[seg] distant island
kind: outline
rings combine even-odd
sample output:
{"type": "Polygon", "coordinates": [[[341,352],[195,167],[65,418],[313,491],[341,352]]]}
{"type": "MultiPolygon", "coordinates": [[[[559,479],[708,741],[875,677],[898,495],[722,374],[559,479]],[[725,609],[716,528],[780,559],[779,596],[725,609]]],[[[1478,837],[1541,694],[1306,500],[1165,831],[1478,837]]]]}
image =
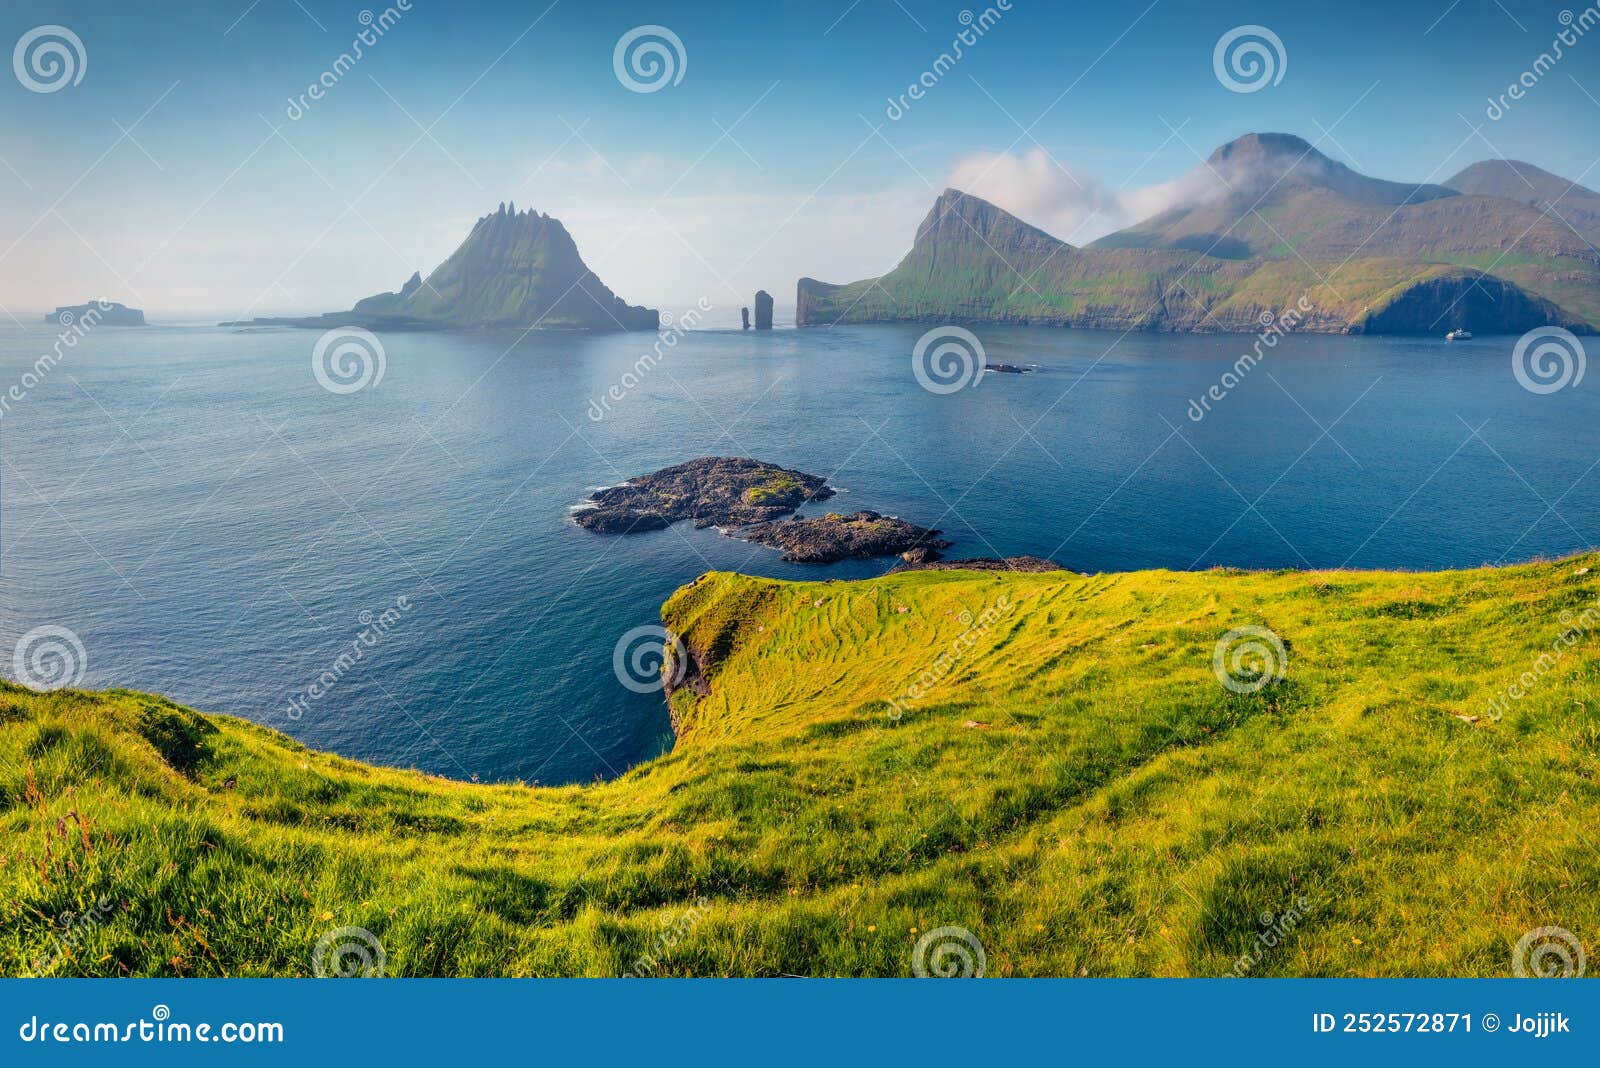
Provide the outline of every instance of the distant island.
{"type": "Polygon", "coordinates": [[[372,330],[442,330],[504,327],[597,331],[658,330],[661,321],[658,310],[629,305],[607,288],[584,263],[573,239],[559,220],[532,210],[520,212],[502,202],[497,211],[478,219],[464,243],[426,278],[415,272],[400,290],[363,298],[351,310],[308,317],[266,318],[225,322],[221,326],[288,326],[321,329],[350,325],[372,330]]]}
{"type": "Polygon", "coordinates": [[[87,320],[96,325],[131,326],[147,326],[143,311],[118,303],[100,300],[78,305],[57,307],[54,311],[43,318],[45,322],[60,325],[67,325],[87,320]]]}
{"type": "Polygon", "coordinates": [[[1471,166],[1446,185],[1411,185],[1370,178],[1324,156],[1305,140],[1288,134],[1249,134],[1218,149],[1188,183],[1196,190],[1182,205],[1081,248],[1067,244],[978,197],[948,188],[919,226],[911,252],[886,276],[838,285],[802,277],[797,286],[797,325],[875,322],[982,321],[1128,330],[1256,332],[1284,317],[1296,331],[1442,335],[1451,329],[1508,334],[1551,325],[1591,334],[1600,322],[1600,195],[1524,164],[1496,160],[1471,166]]]}

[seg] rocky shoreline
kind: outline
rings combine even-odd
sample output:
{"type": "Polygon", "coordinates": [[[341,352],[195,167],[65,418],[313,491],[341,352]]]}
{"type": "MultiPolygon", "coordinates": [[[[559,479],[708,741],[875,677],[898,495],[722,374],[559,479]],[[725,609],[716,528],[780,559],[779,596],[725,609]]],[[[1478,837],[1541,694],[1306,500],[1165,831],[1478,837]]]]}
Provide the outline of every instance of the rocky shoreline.
{"type": "Polygon", "coordinates": [[[632,478],[620,485],[596,491],[573,517],[578,524],[595,532],[622,534],[660,529],[687,518],[697,526],[744,526],[772,521],[793,513],[804,502],[826,500],[835,494],[822,477],[747,458],[704,457],[632,478]]]}
{"type": "Polygon", "coordinates": [[[782,560],[801,563],[831,563],[848,558],[865,559],[882,556],[910,554],[937,559],[939,550],[949,547],[953,543],[939,537],[940,530],[921,527],[898,518],[863,509],[851,514],[829,513],[822,517],[798,518],[758,524],[737,532],[744,539],[783,550],[782,560]]]}
{"type": "Polygon", "coordinates": [[[870,510],[802,518],[795,514],[804,503],[827,500],[836,494],[823,477],[744,457],[701,457],[595,491],[573,514],[573,521],[586,529],[603,534],[629,534],[663,529],[685,519],[698,528],[716,526],[731,536],[782,550],[784,561],[825,564],[845,560],[900,555],[908,562],[924,564],[940,559],[940,551],[953,543],[938,536],[942,532],[870,510]]]}

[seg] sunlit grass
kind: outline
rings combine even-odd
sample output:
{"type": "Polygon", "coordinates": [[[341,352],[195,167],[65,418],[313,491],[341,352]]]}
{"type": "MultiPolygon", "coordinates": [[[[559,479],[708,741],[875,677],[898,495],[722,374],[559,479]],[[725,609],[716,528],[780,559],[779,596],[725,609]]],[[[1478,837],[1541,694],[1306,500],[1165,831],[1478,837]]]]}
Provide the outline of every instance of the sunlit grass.
{"type": "Polygon", "coordinates": [[[1600,935],[1600,858],[1590,844],[1600,811],[1600,654],[1581,614],[1600,598],[1599,557],[1440,574],[1145,572],[1102,576],[923,571],[852,583],[789,583],[716,573],[677,593],[663,612],[709,680],[709,696],[674,695],[681,739],[673,752],[609,783],[567,788],[473,785],[341,760],[235,718],[203,716],[144,694],[0,690],[1,972],[64,975],[309,975],[315,943],[334,927],[366,927],[384,946],[388,975],[620,974],[637,968],[656,975],[908,974],[918,933],[950,924],[970,929],[984,944],[990,975],[1227,975],[1287,909],[1305,915],[1248,969],[1253,974],[1508,975],[1514,942],[1530,928],[1558,924],[1591,943],[1600,935]],[[1213,646],[1226,630],[1268,626],[1288,647],[1285,677],[1255,693],[1232,693],[1212,673],[1213,646]],[[1536,676],[1497,720],[1488,707],[1527,671],[1536,676]],[[1540,672],[1534,664],[1565,633],[1576,640],[1540,672]],[[103,918],[60,923],[105,903],[103,918]]]}

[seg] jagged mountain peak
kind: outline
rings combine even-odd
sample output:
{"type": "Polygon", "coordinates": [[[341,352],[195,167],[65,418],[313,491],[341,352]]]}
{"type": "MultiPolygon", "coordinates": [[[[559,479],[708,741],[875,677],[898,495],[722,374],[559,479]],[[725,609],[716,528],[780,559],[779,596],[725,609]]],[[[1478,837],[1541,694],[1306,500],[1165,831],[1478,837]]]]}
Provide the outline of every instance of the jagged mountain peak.
{"type": "Polygon", "coordinates": [[[918,228],[913,249],[942,245],[973,245],[999,250],[1010,248],[1053,252],[1065,244],[1044,231],[1030,225],[991,202],[952,187],[942,192],[918,228]]]}

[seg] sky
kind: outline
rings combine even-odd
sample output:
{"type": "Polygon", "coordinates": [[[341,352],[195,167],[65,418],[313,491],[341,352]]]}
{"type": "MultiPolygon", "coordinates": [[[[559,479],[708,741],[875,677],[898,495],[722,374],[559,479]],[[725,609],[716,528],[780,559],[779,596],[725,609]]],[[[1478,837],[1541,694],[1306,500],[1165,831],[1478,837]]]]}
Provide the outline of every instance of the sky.
{"type": "Polygon", "coordinates": [[[1080,244],[1157,211],[1214,147],[1249,131],[1291,131],[1348,166],[1386,179],[1441,181],[1479,158],[1518,158],[1600,187],[1600,25],[1491,119],[1489,106],[1551,49],[1569,4],[1524,0],[1398,0],[1325,4],[1165,0],[1086,4],[1017,0],[985,4],[871,0],[747,4],[430,0],[170,0],[157,4],[13,0],[0,11],[0,40],[13,50],[13,71],[0,71],[0,326],[94,297],[121,300],[169,322],[336,310],[433,268],[459,244],[476,218],[508,200],[561,218],[597,275],[628,302],[672,309],[702,301],[732,314],[762,287],[790,307],[798,276],[841,282],[883,273],[900,259],[938,192],[950,184],[986,197],[1064,239],[1080,244]],[[64,39],[42,27],[66,27],[66,70],[30,67],[31,49],[64,39]],[[1228,64],[1254,41],[1266,50],[1268,78],[1228,64]],[[1218,43],[1242,26],[1249,30],[1215,63],[1218,43]],[[365,28],[369,41],[352,64],[339,63],[365,28]],[[938,62],[965,30],[959,60],[938,62]]]}

